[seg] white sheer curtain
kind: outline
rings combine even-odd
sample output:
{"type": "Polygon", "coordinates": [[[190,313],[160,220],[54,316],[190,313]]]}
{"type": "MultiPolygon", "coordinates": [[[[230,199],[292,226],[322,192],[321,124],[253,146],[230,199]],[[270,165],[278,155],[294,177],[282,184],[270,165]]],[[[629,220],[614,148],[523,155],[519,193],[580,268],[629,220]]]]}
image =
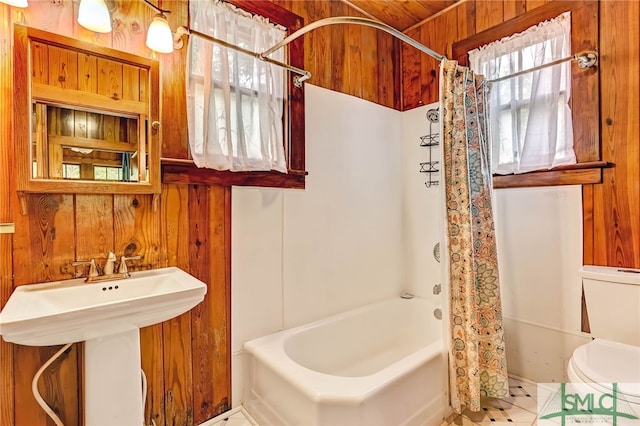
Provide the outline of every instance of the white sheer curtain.
{"type": "MultiPolygon", "coordinates": [[[[501,174],[521,173],[577,163],[573,147],[573,136],[571,114],[569,105],[571,78],[570,63],[566,62],[492,84],[490,99],[490,136],[492,143],[492,166],[494,173],[501,174]]],[[[569,56],[571,52],[570,39],[571,13],[566,13],[551,20],[530,28],[523,32],[484,46],[469,53],[471,69],[491,80],[569,56]]]]}
{"type": "MultiPolygon", "coordinates": [[[[287,171],[283,137],[283,119],[284,74],[282,68],[210,42],[191,34],[189,45],[189,57],[187,69],[187,103],[189,142],[192,157],[197,166],[219,170],[248,171],[268,170],[287,171]]],[[[215,1],[190,1],[191,28],[254,52],[262,52],[284,38],[284,30],[261,17],[254,17],[230,5],[215,1]]],[[[271,55],[272,59],[283,60],[283,48],[271,55]]]]}

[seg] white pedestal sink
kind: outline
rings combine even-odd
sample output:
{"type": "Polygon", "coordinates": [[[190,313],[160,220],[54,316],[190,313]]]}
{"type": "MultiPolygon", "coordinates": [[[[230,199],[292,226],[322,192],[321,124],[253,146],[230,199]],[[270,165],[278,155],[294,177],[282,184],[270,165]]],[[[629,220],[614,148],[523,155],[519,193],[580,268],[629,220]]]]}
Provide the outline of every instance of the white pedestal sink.
{"type": "Polygon", "coordinates": [[[46,346],[85,341],[85,423],[90,426],[139,426],[143,424],[141,384],[139,328],[168,320],[189,310],[202,301],[207,290],[206,284],[176,267],[158,269],[132,273],[131,277],[123,280],[86,283],[81,279],[20,286],[15,289],[4,308],[0,313],[0,333],[5,341],[29,346],[46,346]]]}

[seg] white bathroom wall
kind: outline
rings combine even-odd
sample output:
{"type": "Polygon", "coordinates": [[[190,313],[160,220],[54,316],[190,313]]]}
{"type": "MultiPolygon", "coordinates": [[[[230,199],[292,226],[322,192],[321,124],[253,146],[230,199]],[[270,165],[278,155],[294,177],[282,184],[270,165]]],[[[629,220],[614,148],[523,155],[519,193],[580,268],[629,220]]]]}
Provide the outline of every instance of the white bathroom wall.
{"type": "Polygon", "coordinates": [[[494,192],[495,215],[508,368],[511,373],[537,382],[560,382],[566,380],[565,367],[573,351],[578,345],[589,342],[589,337],[580,332],[581,298],[581,279],[577,271],[582,264],[582,197],[580,185],[536,188],[499,189],[494,192]]]}
{"type": "MultiPolygon", "coordinates": [[[[427,111],[438,108],[439,102],[406,111],[402,115],[403,163],[403,175],[404,182],[402,207],[403,231],[403,266],[405,270],[405,278],[404,287],[406,291],[424,298],[443,298],[433,294],[433,286],[442,283],[440,272],[441,268],[434,256],[434,247],[441,239],[442,233],[441,226],[442,202],[440,173],[433,174],[432,179],[438,181],[438,185],[428,187],[424,184],[429,180],[429,174],[420,172],[420,163],[429,161],[429,148],[420,146],[420,137],[430,134],[430,130],[439,134],[440,122],[433,124],[430,128],[430,122],[427,118],[427,111]]],[[[431,160],[440,161],[440,147],[432,147],[431,160]]]]}
{"type": "Polygon", "coordinates": [[[239,351],[245,341],[274,332],[283,328],[283,217],[284,191],[279,189],[240,187],[232,187],[232,344],[234,352],[239,351]]]}
{"type": "Polygon", "coordinates": [[[284,327],[288,328],[366,303],[400,294],[402,280],[401,231],[402,169],[401,113],[354,97],[307,85],[306,96],[308,100],[305,107],[307,144],[305,149],[308,174],[305,191],[286,191],[284,203],[284,327]]]}
{"type": "MultiPolygon", "coordinates": [[[[580,185],[542,188],[496,189],[494,193],[495,214],[508,368],[510,373],[529,379],[544,382],[558,382],[564,380],[566,364],[576,346],[588,342],[589,337],[580,332],[581,294],[581,280],[577,272],[582,263],[582,198],[580,185]]],[[[439,237],[439,231],[442,181],[439,187],[425,188],[426,174],[418,172],[420,162],[428,161],[428,149],[419,146],[419,137],[428,133],[427,111],[437,105],[430,105],[403,112],[404,165],[403,232],[405,279],[405,288],[415,294],[425,297],[437,297],[432,294],[433,285],[441,281],[440,265],[435,262],[432,254],[433,246],[439,237]]]]}
{"type": "Polygon", "coordinates": [[[372,302],[400,294],[403,288],[402,235],[402,117],[400,112],[349,96],[310,85],[305,85],[307,179],[305,190],[287,190],[234,187],[232,191],[232,393],[233,406],[241,403],[242,363],[242,344],[248,340],[372,302]]]}

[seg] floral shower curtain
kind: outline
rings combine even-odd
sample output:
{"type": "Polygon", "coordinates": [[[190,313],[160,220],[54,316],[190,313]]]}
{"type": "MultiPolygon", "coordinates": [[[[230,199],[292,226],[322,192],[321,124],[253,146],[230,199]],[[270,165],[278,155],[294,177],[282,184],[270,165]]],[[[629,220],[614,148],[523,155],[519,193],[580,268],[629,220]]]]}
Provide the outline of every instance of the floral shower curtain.
{"type": "Polygon", "coordinates": [[[503,334],[499,279],[491,198],[492,182],[487,124],[488,120],[485,100],[488,90],[483,77],[476,75],[466,67],[458,66],[457,61],[443,61],[441,78],[444,176],[447,227],[446,236],[448,255],[450,326],[450,345],[449,358],[452,407],[459,413],[465,406],[474,411],[480,411],[480,396],[503,397],[508,395],[508,382],[503,334]]]}

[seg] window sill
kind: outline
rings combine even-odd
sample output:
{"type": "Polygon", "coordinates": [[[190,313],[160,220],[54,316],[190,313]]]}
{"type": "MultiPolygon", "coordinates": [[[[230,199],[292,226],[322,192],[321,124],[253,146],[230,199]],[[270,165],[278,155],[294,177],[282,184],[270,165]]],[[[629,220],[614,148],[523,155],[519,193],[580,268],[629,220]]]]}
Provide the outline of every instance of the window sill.
{"type": "Polygon", "coordinates": [[[612,167],[612,164],[604,161],[595,161],[591,162],[586,162],[568,166],[561,166],[550,170],[538,171],[514,175],[494,175],[493,180],[493,184],[495,189],[504,188],[531,187],[569,185],[594,184],[602,182],[602,168],[612,167]]]}
{"type": "Polygon", "coordinates": [[[165,158],[161,158],[162,172],[162,183],[205,185],[230,186],[254,186],[261,187],[282,188],[305,189],[305,177],[308,172],[291,170],[287,174],[273,171],[269,172],[239,172],[221,171],[196,167],[192,160],[184,160],[165,158]]]}

